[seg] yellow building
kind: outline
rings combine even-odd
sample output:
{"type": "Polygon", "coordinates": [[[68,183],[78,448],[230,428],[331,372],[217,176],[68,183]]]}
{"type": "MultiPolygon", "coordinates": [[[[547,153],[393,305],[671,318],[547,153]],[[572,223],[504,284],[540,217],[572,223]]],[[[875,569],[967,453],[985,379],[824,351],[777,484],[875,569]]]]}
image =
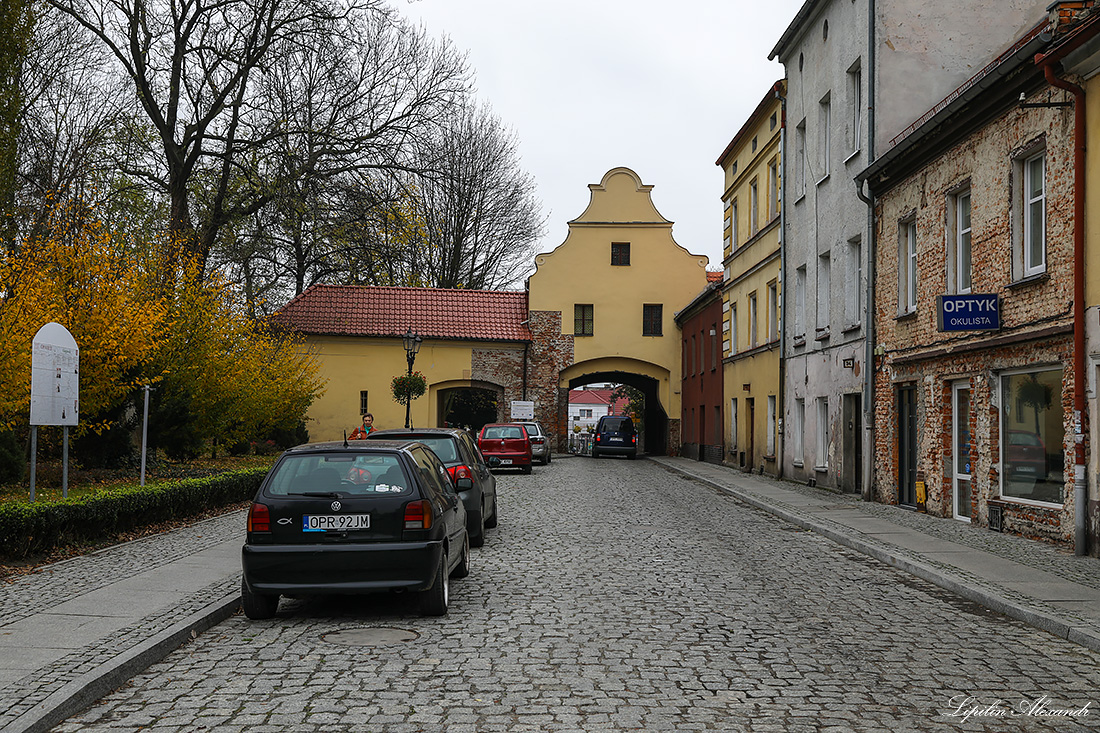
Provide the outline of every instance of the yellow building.
{"type": "Polygon", "coordinates": [[[401,336],[411,330],[422,338],[412,368],[425,376],[428,391],[409,405],[414,428],[472,424],[470,402],[493,410],[482,422],[509,419],[512,400],[526,400],[528,383],[523,376],[530,363],[532,334],[527,326],[526,293],[506,292],[417,288],[314,285],[281,309],[272,320],[304,335],[309,349],[317,355],[325,391],[308,410],[310,440],[338,440],[360,423],[362,412],[372,412],[377,429],[404,428],[406,407],[392,399],[392,378],[408,373],[408,362],[401,336]]]}
{"type": "Polygon", "coordinates": [[[785,82],[776,82],[715,163],[724,171],[723,324],[724,393],[728,401],[725,426],[726,462],[748,470],[777,475],[780,450],[779,416],[782,408],[780,347],[782,290],[781,273],[781,133],[784,121],[780,95],[785,93],[785,82]]]}
{"type": "Polygon", "coordinates": [[[639,388],[646,397],[644,449],[651,453],[674,452],[679,443],[681,351],[674,315],[707,286],[707,256],[691,254],[672,239],[672,223],[658,212],[651,199],[652,186],[644,185],[638,175],[625,167],[608,170],[600,183],[590,185],[590,203],[584,212],[570,223],[566,240],[553,251],[536,256],[536,271],[528,280],[529,305],[532,320],[560,317],[560,335],[570,337],[573,359],[559,374],[559,388],[564,390],[598,382],[626,383],[639,388]]]}

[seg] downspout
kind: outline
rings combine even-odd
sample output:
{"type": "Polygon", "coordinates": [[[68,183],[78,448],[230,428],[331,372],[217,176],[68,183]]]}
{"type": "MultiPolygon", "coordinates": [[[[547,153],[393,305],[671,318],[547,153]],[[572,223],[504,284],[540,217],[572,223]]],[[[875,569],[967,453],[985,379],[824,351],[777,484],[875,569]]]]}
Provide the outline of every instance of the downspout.
{"type": "MultiPolygon", "coordinates": [[[[873,191],[870,197],[864,194],[861,183],[857,185],[857,195],[867,205],[866,260],[865,310],[864,321],[865,326],[864,391],[863,398],[864,420],[864,432],[862,486],[862,500],[873,501],[874,439],[874,377],[875,321],[874,296],[876,249],[874,203],[873,191]]],[[[868,0],[868,49],[867,160],[864,167],[870,166],[875,160],[875,93],[876,83],[875,0],[868,0]]]]}
{"type": "MultiPolygon", "coordinates": [[[[779,333],[780,337],[779,354],[779,393],[778,400],[781,410],[786,411],[786,380],[785,365],[786,343],[786,329],[785,324],[787,289],[786,254],[786,204],[787,198],[786,175],[780,177],[780,201],[779,212],[780,218],[779,231],[781,302],[785,304],[780,310],[779,333]]],[[[787,101],[782,86],[782,82],[777,82],[773,87],[774,95],[781,103],[780,146],[780,160],[784,168],[786,164],[786,128],[787,101]]],[[[777,478],[782,479],[784,474],[785,434],[786,425],[784,420],[783,427],[778,432],[777,461],[777,478]]]]}
{"type": "Polygon", "coordinates": [[[528,354],[530,342],[528,341],[524,343],[523,364],[522,387],[522,398],[525,402],[527,399],[528,369],[528,354]]]}
{"type": "Polygon", "coordinates": [[[1074,351],[1073,356],[1075,453],[1074,480],[1075,532],[1074,536],[1075,556],[1086,555],[1087,535],[1087,488],[1084,439],[1085,429],[1084,423],[1086,406],[1085,383],[1086,379],[1085,338],[1085,282],[1084,273],[1085,239],[1084,223],[1085,213],[1085,145],[1086,113],[1083,88],[1059,78],[1055,70],[1056,61],[1051,60],[1042,63],[1046,81],[1052,86],[1071,92],[1074,96],[1075,134],[1074,149],[1074,231],[1073,314],[1074,351]]]}

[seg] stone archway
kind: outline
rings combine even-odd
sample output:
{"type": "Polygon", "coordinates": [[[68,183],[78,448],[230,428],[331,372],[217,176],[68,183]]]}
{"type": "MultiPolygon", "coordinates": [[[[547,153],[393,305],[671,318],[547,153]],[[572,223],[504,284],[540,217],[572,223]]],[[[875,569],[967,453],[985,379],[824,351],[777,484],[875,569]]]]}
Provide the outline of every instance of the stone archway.
{"type": "Polygon", "coordinates": [[[569,388],[572,389],[595,383],[609,383],[624,384],[634,387],[642,392],[645,405],[644,414],[641,419],[643,447],[645,452],[651,455],[667,455],[670,450],[669,419],[666,411],[661,403],[659,391],[660,384],[658,380],[650,376],[625,371],[598,371],[569,379],[569,388]]]}

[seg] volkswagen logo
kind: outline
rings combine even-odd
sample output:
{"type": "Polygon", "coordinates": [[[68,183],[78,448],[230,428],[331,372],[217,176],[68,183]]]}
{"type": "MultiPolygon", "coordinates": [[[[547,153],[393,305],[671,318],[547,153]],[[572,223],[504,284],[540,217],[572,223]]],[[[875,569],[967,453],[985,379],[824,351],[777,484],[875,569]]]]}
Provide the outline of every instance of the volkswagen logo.
{"type": "Polygon", "coordinates": [[[337,500],[338,501],[333,501],[331,505],[331,509],[334,511],[339,511],[341,508],[341,502],[337,500]]]}

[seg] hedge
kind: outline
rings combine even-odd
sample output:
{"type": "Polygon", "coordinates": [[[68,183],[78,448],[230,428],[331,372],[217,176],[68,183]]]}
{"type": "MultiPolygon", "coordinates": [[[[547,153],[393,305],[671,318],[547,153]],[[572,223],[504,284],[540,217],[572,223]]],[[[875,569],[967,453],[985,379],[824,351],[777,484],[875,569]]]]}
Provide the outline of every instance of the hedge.
{"type": "Polygon", "coordinates": [[[72,544],[101,541],[142,526],[196,516],[206,511],[252,499],[269,468],[251,468],[200,478],[160,482],[154,485],[116,487],[82,497],[43,502],[17,502],[0,504],[0,557],[22,558],[72,544]]]}

